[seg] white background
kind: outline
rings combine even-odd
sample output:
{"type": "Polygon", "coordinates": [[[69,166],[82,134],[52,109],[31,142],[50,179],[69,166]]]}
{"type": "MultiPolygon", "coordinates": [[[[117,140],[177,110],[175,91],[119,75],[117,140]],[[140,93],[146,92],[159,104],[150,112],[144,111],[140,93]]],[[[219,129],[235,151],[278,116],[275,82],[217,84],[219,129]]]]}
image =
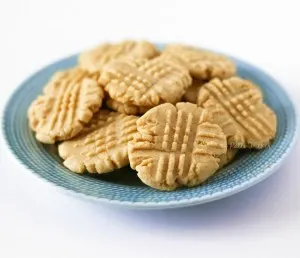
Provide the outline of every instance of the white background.
{"type": "MultiPolygon", "coordinates": [[[[113,208],[85,202],[62,194],[52,187],[34,177],[13,160],[1,137],[0,204],[0,257],[20,257],[24,258],[47,257],[106,257],[240,257],[277,257],[300,258],[300,144],[298,143],[283,167],[273,176],[256,186],[232,197],[201,206],[176,210],[156,211],[138,211],[113,208]]],[[[32,1],[0,1],[0,102],[1,110],[10,93],[28,76],[41,67],[62,57],[84,49],[105,40],[117,40],[127,38],[141,38],[159,42],[179,41],[203,46],[229,53],[253,63],[270,73],[291,93],[296,101],[300,103],[300,16],[297,1],[214,1],[210,0],[202,1],[128,1],[87,1],[40,0],[32,1]]]]}

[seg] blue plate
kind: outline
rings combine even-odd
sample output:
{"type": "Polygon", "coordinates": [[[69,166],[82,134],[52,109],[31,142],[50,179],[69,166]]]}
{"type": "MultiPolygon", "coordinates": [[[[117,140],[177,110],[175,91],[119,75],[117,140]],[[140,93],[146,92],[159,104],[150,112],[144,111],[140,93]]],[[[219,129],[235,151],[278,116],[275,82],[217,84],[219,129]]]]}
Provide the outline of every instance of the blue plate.
{"type": "MultiPolygon", "coordinates": [[[[52,145],[44,145],[35,140],[34,133],[28,128],[27,109],[31,102],[42,92],[42,88],[55,71],[71,67],[76,64],[77,56],[76,55],[61,60],[39,71],[23,83],[14,93],[6,105],[3,123],[3,133],[9,147],[18,161],[22,163],[30,172],[68,192],[89,199],[107,203],[133,207],[148,208],[166,208],[187,206],[199,204],[219,199],[233,194],[243,190],[261,181],[278,169],[290,151],[296,137],[297,125],[297,118],[293,104],[286,93],[276,81],[257,68],[240,60],[233,58],[237,66],[239,76],[251,80],[260,86],[264,93],[266,103],[270,105],[277,115],[278,125],[276,138],[269,148],[259,151],[249,151],[241,152],[235,160],[202,185],[194,188],[184,188],[171,192],[162,192],[143,185],[137,177],[136,172],[127,167],[109,174],[95,176],[87,175],[79,175],[71,172],[62,165],[62,160],[58,157],[56,146],[52,145]]],[[[162,48],[163,44],[158,46],[162,48]]]]}

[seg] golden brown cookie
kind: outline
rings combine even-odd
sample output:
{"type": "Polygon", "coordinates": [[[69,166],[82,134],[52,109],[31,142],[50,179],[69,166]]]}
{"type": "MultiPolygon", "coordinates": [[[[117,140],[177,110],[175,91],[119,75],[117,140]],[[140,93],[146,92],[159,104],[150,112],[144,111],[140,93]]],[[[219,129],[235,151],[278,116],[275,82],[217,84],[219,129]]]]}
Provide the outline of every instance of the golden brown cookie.
{"type": "Polygon", "coordinates": [[[262,148],[268,145],[275,136],[277,123],[276,115],[263,101],[262,93],[258,86],[254,85],[252,82],[236,77],[230,77],[232,78],[222,80],[218,79],[214,79],[202,86],[199,92],[197,103],[200,106],[208,109],[214,118],[214,122],[220,125],[227,136],[228,145],[238,148],[262,148]]]}
{"type": "Polygon", "coordinates": [[[219,169],[225,166],[233,160],[236,155],[238,151],[238,149],[232,148],[228,148],[226,153],[221,155],[222,156],[219,156],[220,161],[219,164],[219,169]]]}
{"type": "Polygon", "coordinates": [[[127,104],[124,104],[110,98],[108,98],[106,102],[107,107],[120,113],[123,113],[129,115],[139,115],[143,114],[148,111],[151,107],[139,106],[127,104]]]}
{"type": "Polygon", "coordinates": [[[115,59],[122,57],[143,58],[152,58],[157,55],[158,55],[158,51],[153,44],[145,41],[125,41],[115,44],[102,44],[88,51],[82,53],[79,57],[78,61],[80,66],[90,71],[101,71],[104,65],[115,59]]]}
{"type": "Polygon", "coordinates": [[[78,134],[82,129],[84,124],[89,122],[95,112],[101,107],[104,94],[103,90],[96,81],[98,74],[91,74],[79,68],[74,68],[65,71],[56,73],[44,88],[43,95],[37,97],[36,101],[33,101],[28,111],[29,122],[31,129],[35,131],[37,140],[38,140],[44,143],[53,143],[57,141],[69,139],[78,134]]]}
{"type": "Polygon", "coordinates": [[[205,50],[188,46],[173,44],[174,45],[169,45],[164,49],[163,54],[166,58],[171,57],[177,58],[180,63],[189,69],[190,72],[193,77],[203,80],[208,80],[216,77],[221,78],[226,78],[234,75],[236,71],[235,64],[228,58],[220,54],[205,50]]]}
{"type": "Polygon", "coordinates": [[[120,59],[105,66],[99,80],[100,84],[104,85],[105,89],[111,98],[121,103],[129,105],[152,107],[164,102],[176,103],[180,100],[186,90],[190,85],[192,80],[187,69],[173,62],[160,57],[158,57],[150,60],[140,59],[120,59]]]}
{"type": "Polygon", "coordinates": [[[188,102],[196,104],[197,103],[197,99],[198,93],[201,87],[205,82],[206,81],[201,80],[193,79],[192,85],[187,89],[183,97],[183,100],[188,102]]]}
{"type": "Polygon", "coordinates": [[[173,190],[182,185],[189,186],[193,186],[198,185],[214,174],[219,167],[219,156],[227,152],[227,147],[226,137],[219,126],[210,122],[209,115],[206,111],[190,103],[179,103],[175,106],[169,103],[166,103],[151,109],[138,119],[137,124],[138,133],[134,136],[134,140],[128,143],[130,164],[133,169],[137,170],[139,178],[146,184],[152,187],[162,190],[173,190]]]}
{"type": "Polygon", "coordinates": [[[133,136],[136,131],[136,125],[137,117],[133,116],[129,116],[106,110],[101,110],[94,115],[93,119],[89,122],[78,136],[70,140],[64,142],[59,145],[59,155],[65,160],[64,165],[71,170],[77,173],[82,173],[86,171],[93,173],[106,173],[125,166],[129,164],[127,142],[133,139],[133,136]]]}

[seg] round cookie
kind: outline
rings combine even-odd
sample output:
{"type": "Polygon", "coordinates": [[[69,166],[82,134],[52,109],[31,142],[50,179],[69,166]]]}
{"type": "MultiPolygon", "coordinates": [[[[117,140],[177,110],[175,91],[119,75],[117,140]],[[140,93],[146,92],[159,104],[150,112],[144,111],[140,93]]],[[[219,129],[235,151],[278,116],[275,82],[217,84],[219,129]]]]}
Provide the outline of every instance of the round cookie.
{"type": "Polygon", "coordinates": [[[263,101],[263,96],[261,91],[258,86],[247,80],[242,79],[238,77],[230,77],[232,78],[222,80],[218,79],[214,79],[202,86],[198,95],[197,104],[201,107],[208,109],[211,114],[214,118],[214,122],[220,125],[227,136],[227,140],[229,145],[235,148],[261,148],[266,147],[275,136],[276,132],[277,122],[276,114],[263,101]]]}
{"type": "Polygon", "coordinates": [[[28,112],[29,124],[32,130],[36,131],[36,139],[41,142],[50,144],[55,142],[72,138],[82,130],[84,124],[89,122],[95,112],[101,107],[104,94],[103,90],[97,83],[98,74],[92,74],[79,68],[73,68],[65,71],[58,72],[53,76],[45,87],[42,95],[37,97],[37,98],[30,106],[28,112]]]}
{"type": "Polygon", "coordinates": [[[113,60],[121,57],[142,58],[152,58],[157,55],[158,55],[158,51],[152,43],[144,41],[125,41],[115,44],[102,44],[88,51],[82,53],[79,57],[78,62],[81,67],[90,71],[102,71],[102,68],[108,63],[113,60]]]}
{"type": "Polygon", "coordinates": [[[210,122],[210,117],[207,111],[190,103],[177,103],[176,106],[166,103],[153,108],[144,114],[137,122],[137,127],[138,133],[136,133],[133,140],[128,144],[130,165],[133,169],[137,170],[139,178],[146,184],[160,190],[173,190],[180,186],[194,186],[198,185],[214,174],[219,167],[219,156],[227,152],[227,147],[226,137],[219,126],[210,122]]]}
{"type": "Polygon", "coordinates": [[[136,132],[136,122],[139,117],[129,116],[106,110],[101,110],[96,113],[91,121],[87,124],[79,135],[72,139],[61,143],[58,148],[60,156],[65,160],[63,164],[72,171],[78,173],[82,173],[86,171],[90,173],[98,173],[100,174],[110,172],[116,169],[121,168],[129,164],[127,142],[133,139],[133,136],[136,132]]]}
{"type": "Polygon", "coordinates": [[[178,62],[187,67],[193,77],[203,80],[209,80],[216,77],[221,78],[226,78],[234,75],[236,71],[235,64],[230,59],[223,55],[215,53],[210,51],[183,45],[173,44],[169,45],[164,49],[163,54],[167,58],[177,58],[178,62]]]}
{"type": "Polygon", "coordinates": [[[110,97],[112,99],[124,104],[142,107],[153,107],[165,102],[176,103],[181,99],[186,90],[191,84],[192,80],[187,69],[184,67],[164,58],[158,57],[150,60],[125,58],[117,60],[105,66],[99,80],[99,83],[104,86],[110,97]]]}

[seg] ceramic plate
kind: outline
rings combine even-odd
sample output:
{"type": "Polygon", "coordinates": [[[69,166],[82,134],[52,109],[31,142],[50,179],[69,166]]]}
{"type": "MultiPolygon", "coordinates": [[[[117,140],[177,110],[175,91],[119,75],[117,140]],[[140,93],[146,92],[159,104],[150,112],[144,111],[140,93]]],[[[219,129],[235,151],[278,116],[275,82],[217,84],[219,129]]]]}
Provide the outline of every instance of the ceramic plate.
{"type": "MultiPolygon", "coordinates": [[[[17,160],[21,163],[32,173],[62,189],[79,196],[96,201],[133,207],[148,208],[166,208],[187,206],[199,204],[219,199],[239,192],[261,181],[278,169],[290,151],[292,146],[295,141],[297,125],[295,110],[293,105],[286,93],[276,81],[257,68],[240,60],[233,58],[237,66],[239,76],[251,80],[259,85],[263,90],[266,103],[270,105],[277,115],[278,125],[276,138],[272,145],[264,150],[241,152],[232,163],[221,170],[204,184],[193,188],[184,188],[171,192],[162,192],[143,185],[137,177],[136,172],[127,167],[109,174],[95,176],[87,175],[79,175],[71,172],[62,165],[62,161],[58,156],[56,146],[42,144],[35,140],[34,133],[28,128],[27,109],[34,98],[42,92],[43,87],[53,73],[59,70],[75,66],[77,57],[74,55],[43,68],[20,85],[11,97],[6,106],[3,118],[3,133],[9,147],[17,160]]],[[[21,169],[20,173],[25,172],[21,169]]]]}

